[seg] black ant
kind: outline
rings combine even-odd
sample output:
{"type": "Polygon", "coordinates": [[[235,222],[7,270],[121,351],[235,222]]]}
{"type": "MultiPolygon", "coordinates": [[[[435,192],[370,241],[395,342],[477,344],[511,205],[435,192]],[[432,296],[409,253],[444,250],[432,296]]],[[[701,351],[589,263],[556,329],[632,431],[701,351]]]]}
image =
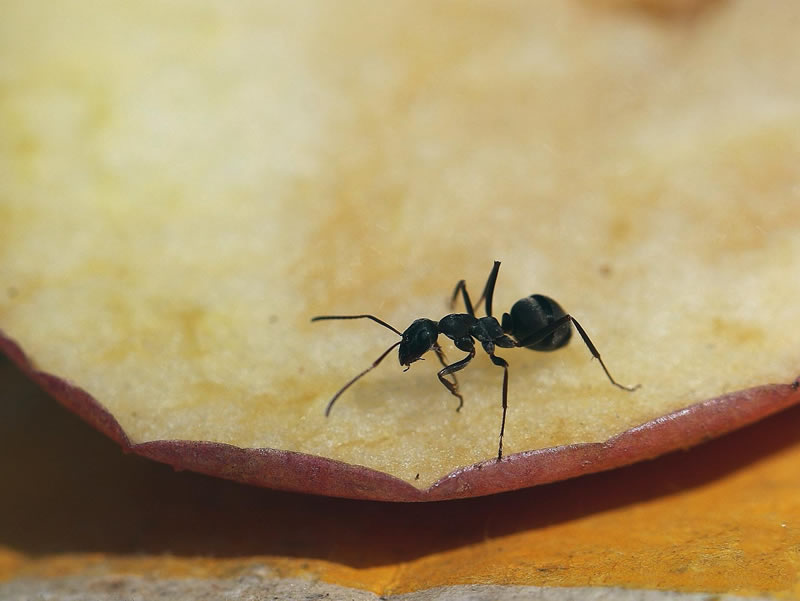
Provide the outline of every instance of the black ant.
{"type": "Polygon", "coordinates": [[[474,307],[467,292],[465,280],[458,281],[449,304],[453,309],[460,291],[467,313],[448,314],[438,322],[424,318],[416,319],[403,333],[373,315],[317,316],[310,321],[368,318],[398,334],[402,338],[386,350],[366,369],[347,382],[330,400],[324,412],[327,418],[334,403],[350,386],[377,366],[395,347],[399,346],[399,362],[407,371],[413,362],[420,360],[424,354],[433,349],[443,367],[436,375],[449,392],[459,399],[458,412],[463,407],[463,398],[459,391],[455,373],[465,368],[475,356],[475,339],[479,342],[494,364],[504,369],[502,392],[502,414],[497,461],[502,460],[503,438],[507,408],[508,376],[508,362],[495,354],[495,347],[506,348],[523,347],[538,351],[552,351],[564,347],[571,339],[573,324],[593,356],[597,359],[612,385],[627,391],[635,391],[640,386],[628,387],[615,381],[604,364],[598,351],[579,322],[565,312],[557,302],[546,296],[535,294],[517,301],[509,312],[502,315],[502,325],[492,314],[493,294],[501,262],[495,261],[482,294],[474,307]],[[449,337],[458,349],[468,353],[465,358],[448,365],[438,341],[439,333],[449,337]],[[477,318],[474,311],[485,299],[486,317],[477,318]],[[445,378],[450,375],[453,381],[445,378]]]}

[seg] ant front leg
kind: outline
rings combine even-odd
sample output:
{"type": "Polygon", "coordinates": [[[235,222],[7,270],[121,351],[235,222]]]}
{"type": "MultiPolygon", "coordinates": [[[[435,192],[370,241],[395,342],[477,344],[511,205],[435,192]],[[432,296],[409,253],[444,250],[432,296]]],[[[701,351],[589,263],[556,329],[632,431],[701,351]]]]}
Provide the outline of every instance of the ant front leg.
{"type": "Polygon", "coordinates": [[[465,368],[474,357],[475,355],[475,348],[471,348],[467,357],[457,362],[450,365],[446,365],[443,369],[439,371],[437,375],[440,381],[448,390],[448,391],[459,399],[459,404],[456,411],[460,411],[463,406],[463,398],[458,390],[457,383],[455,384],[446,379],[445,376],[450,375],[465,368]]]}
{"type": "MultiPolygon", "coordinates": [[[[441,347],[437,343],[433,348],[440,362],[444,368],[447,368],[448,366],[445,355],[441,347]]],[[[451,374],[453,380],[452,382],[453,388],[450,392],[459,398],[460,401],[459,410],[463,404],[463,399],[459,392],[457,379],[454,373],[451,374]]]]}

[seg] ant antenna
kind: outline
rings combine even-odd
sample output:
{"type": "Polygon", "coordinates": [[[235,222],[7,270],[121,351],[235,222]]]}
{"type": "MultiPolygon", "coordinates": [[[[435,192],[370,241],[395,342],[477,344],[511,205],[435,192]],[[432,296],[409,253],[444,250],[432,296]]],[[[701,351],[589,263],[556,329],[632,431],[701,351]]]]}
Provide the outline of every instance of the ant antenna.
{"type": "Polygon", "coordinates": [[[395,348],[402,342],[402,340],[395,343],[385,351],[373,362],[371,366],[366,369],[353,378],[348,382],[332,397],[327,406],[325,412],[325,416],[328,417],[332,407],[335,402],[348,388],[374,368],[378,366],[383,359],[395,348]]]}
{"type": "Polygon", "coordinates": [[[402,332],[380,319],[372,315],[365,315],[340,316],[336,315],[322,316],[316,316],[311,319],[311,322],[325,320],[344,320],[364,318],[370,319],[391,330],[401,336],[402,336],[402,332]]]}
{"type": "MultiPolygon", "coordinates": [[[[372,365],[357,375],[349,381],[332,397],[327,406],[325,412],[325,416],[328,417],[332,407],[337,399],[351,386],[370,371],[379,365],[384,358],[403,341],[401,340],[392,345],[375,360],[372,365]]],[[[332,320],[342,320],[366,318],[371,320],[391,330],[402,337],[402,333],[392,326],[380,319],[372,315],[364,315],[342,316],[317,316],[312,318],[311,321],[332,320]]]]}

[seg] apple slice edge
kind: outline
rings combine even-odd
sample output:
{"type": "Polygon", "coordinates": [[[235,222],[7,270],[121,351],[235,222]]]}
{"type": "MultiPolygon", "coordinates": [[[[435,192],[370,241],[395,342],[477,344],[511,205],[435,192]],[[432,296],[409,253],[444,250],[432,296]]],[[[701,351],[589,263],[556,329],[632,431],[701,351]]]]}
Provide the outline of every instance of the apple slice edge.
{"type": "Polygon", "coordinates": [[[769,384],[729,393],[694,404],[648,421],[614,436],[604,442],[580,443],[525,451],[505,456],[501,462],[492,459],[460,468],[441,478],[427,489],[420,489],[399,478],[371,468],[298,452],[267,448],[243,448],[224,443],[182,440],[159,440],[133,444],[113,415],[86,391],[61,377],[37,369],[18,343],[0,329],[0,349],[28,376],[64,406],[129,452],[172,466],[175,470],[187,470],[272,489],[354,499],[403,502],[437,501],[482,496],[545,484],[620,467],[693,446],[728,433],[800,403],[800,376],[788,384],[769,384]]]}

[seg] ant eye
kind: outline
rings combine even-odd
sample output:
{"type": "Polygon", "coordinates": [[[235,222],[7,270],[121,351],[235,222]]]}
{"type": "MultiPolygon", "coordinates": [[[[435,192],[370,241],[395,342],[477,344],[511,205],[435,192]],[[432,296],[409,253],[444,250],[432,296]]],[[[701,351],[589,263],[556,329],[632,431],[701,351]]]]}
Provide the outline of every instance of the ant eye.
{"type": "Polygon", "coordinates": [[[436,335],[428,330],[423,330],[416,333],[413,342],[413,346],[416,348],[423,348],[430,349],[436,339],[436,335]]]}

